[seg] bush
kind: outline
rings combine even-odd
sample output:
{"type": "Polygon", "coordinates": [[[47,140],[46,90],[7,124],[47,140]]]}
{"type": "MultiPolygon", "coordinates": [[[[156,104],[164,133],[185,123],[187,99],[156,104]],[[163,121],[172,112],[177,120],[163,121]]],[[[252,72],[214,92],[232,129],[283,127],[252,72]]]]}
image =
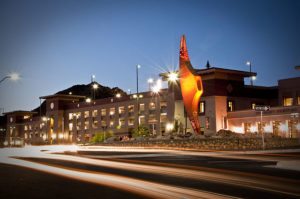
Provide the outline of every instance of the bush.
{"type": "Polygon", "coordinates": [[[140,126],[140,127],[133,129],[131,133],[132,133],[132,137],[136,138],[137,137],[143,137],[141,136],[145,137],[148,137],[150,134],[150,132],[148,128],[144,126],[140,126]]]}
{"type": "Polygon", "coordinates": [[[113,132],[111,131],[102,131],[104,132],[99,132],[94,135],[91,140],[91,143],[100,143],[105,142],[103,141],[114,136],[113,132]]]}
{"type": "Polygon", "coordinates": [[[224,138],[229,137],[240,137],[240,134],[234,132],[229,130],[222,129],[218,131],[216,135],[224,138]]]}

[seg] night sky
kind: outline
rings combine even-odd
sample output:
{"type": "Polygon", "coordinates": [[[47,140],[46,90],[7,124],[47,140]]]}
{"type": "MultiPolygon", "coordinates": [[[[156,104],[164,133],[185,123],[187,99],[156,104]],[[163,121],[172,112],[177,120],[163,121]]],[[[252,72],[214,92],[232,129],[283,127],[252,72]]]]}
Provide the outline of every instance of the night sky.
{"type": "MultiPolygon", "coordinates": [[[[39,96],[49,95],[76,84],[89,84],[92,74],[96,75],[96,81],[103,85],[111,87],[117,86],[126,91],[130,89],[135,93],[135,68],[137,64],[141,64],[140,75],[140,90],[148,90],[147,79],[150,77],[157,78],[160,72],[178,68],[179,44],[181,35],[186,34],[188,48],[192,64],[196,68],[204,68],[208,59],[212,66],[243,70],[250,70],[244,63],[248,60],[252,61],[253,71],[259,73],[254,85],[275,86],[278,79],[300,76],[300,71],[295,71],[294,66],[300,65],[300,1],[290,1],[286,0],[278,1],[209,0],[205,1],[179,0],[114,0],[80,0],[40,0],[36,1],[24,0],[0,0],[0,79],[11,72],[19,72],[23,78],[17,82],[6,80],[0,84],[0,108],[10,111],[23,109],[28,110],[35,108],[39,105],[39,96]]],[[[250,80],[245,80],[248,85],[250,80]]]]}

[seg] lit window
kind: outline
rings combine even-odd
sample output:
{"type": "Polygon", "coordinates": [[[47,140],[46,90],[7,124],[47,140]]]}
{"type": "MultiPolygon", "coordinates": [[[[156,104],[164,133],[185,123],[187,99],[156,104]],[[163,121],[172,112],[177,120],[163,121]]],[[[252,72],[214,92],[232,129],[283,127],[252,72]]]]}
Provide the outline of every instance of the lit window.
{"type": "Polygon", "coordinates": [[[69,113],[69,120],[72,120],[73,118],[73,113],[69,113]]]}
{"type": "Polygon", "coordinates": [[[254,110],[256,106],[256,103],[252,103],[251,105],[251,109],[253,109],[254,110]]]}
{"type": "Polygon", "coordinates": [[[134,112],[134,105],[129,105],[128,108],[128,112],[134,112]]]}
{"type": "Polygon", "coordinates": [[[110,127],[113,127],[114,123],[113,121],[110,121],[110,127]]]}
{"type": "Polygon", "coordinates": [[[203,101],[201,101],[199,105],[199,113],[201,114],[205,113],[205,102],[203,101]]]}
{"type": "Polygon", "coordinates": [[[26,131],[28,130],[28,126],[26,124],[24,127],[25,132],[26,131]]]}
{"type": "Polygon", "coordinates": [[[69,123],[69,130],[72,131],[73,129],[73,123],[69,123]]]}
{"type": "Polygon", "coordinates": [[[107,126],[106,121],[101,121],[101,126],[103,127],[107,126]]]}
{"type": "Polygon", "coordinates": [[[101,116],[105,116],[106,114],[106,109],[101,109],[101,116]]]}
{"type": "Polygon", "coordinates": [[[125,112],[125,108],[126,107],[122,106],[120,107],[119,108],[119,114],[124,114],[125,112]]]}
{"type": "Polygon", "coordinates": [[[31,117],[27,115],[26,115],[22,118],[27,119],[31,117]]]}
{"type": "Polygon", "coordinates": [[[89,116],[89,111],[85,111],[84,114],[84,118],[90,117],[89,116]]]}
{"type": "Polygon", "coordinates": [[[234,106],[233,101],[229,100],[227,103],[227,111],[230,112],[234,110],[234,106]]]}
{"type": "Polygon", "coordinates": [[[119,125],[122,126],[120,127],[125,126],[125,120],[123,119],[119,119],[119,125]]]}
{"type": "Polygon", "coordinates": [[[140,111],[144,111],[145,109],[145,104],[140,104],[140,111]]]}
{"type": "Polygon", "coordinates": [[[140,116],[139,119],[139,121],[140,119],[139,124],[145,124],[146,120],[145,122],[145,116],[140,116]]]}
{"type": "Polygon", "coordinates": [[[300,105],[300,96],[297,97],[298,105],[300,105]]]}
{"type": "Polygon", "coordinates": [[[95,117],[98,115],[98,111],[97,110],[93,110],[92,112],[92,116],[95,117]]]}
{"type": "Polygon", "coordinates": [[[134,119],[129,119],[128,122],[129,127],[130,126],[134,125],[134,119]]]}
{"type": "Polygon", "coordinates": [[[95,119],[92,124],[93,129],[94,128],[97,128],[98,124],[98,121],[95,119]]]}
{"type": "Polygon", "coordinates": [[[111,118],[112,117],[113,117],[115,113],[115,108],[110,108],[109,114],[111,118]]]}
{"type": "Polygon", "coordinates": [[[284,97],[284,106],[292,106],[293,104],[293,98],[291,97],[284,97]]]}
{"type": "Polygon", "coordinates": [[[155,104],[156,103],[153,102],[149,103],[149,108],[150,110],[154,110],[155,108],[155,104]]]}
{"type": "Polygon", "coordinates": [[[85,131],[87,129],[89,129],[89,121],[85,121],[84,123],[84,127],[85,131]]]}

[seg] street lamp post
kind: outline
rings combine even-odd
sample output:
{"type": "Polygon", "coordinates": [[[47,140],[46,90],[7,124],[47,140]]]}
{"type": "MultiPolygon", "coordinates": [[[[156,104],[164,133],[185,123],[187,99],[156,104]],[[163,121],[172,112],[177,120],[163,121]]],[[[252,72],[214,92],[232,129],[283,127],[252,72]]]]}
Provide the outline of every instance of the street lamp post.
{"type": "Polygon", "coordinates": [[[253,78],[251,74],[252,72],[252,65],[250,61],[247,61],[246,64],[247,65],[250,67],[250,83],[252,87],[253,85],[253,78]]]}
{"type": "Polygon", "coordinates": [[[149,91],[151,91],[151,85],[152,85],[154,80],[152,79],[154,78],[150,78],[147,80],[149,87],[149,91]]]}
{"type": "Polygon", "coordinates": [[[136,83],[137,97],[137,105],[138,119],[138,132],[139,130],[140,123],[139,118],[140,114],[139,101],[139,76],[138,78],[139,73],[138,72],[140,67],[142,67],[138,64],[137,66],[136,64],[136,83]]]}
{"type": "Polygon", "coordinates": [[[159,110],[159,117],[157,123],[158,123],[156,127],[156,131],[159,130],[160,132],[160,109],[159,105],[160,107],[159,101],[160,101],[159,97],[159,93],[161,89],[161,81],[159,80],[157,80],[156,84],[151,87],[151,90],[154,95],[155,95],[155,104],[156,110],[159,110]]]}

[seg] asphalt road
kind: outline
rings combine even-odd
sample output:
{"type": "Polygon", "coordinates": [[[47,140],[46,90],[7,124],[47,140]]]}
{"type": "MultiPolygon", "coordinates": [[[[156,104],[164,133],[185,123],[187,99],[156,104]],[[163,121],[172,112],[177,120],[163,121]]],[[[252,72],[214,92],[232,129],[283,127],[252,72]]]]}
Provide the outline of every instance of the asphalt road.
{"type": "Polygon", "coordinates": [[[69,151],[68,147],[64,148],[46,147],[42,149],[37,147],[21,153],[22,149],[17,149],[13,152],[5,151],[1,153],[2,159],[0,166],[0,198],[19,198],[23,197],[38,198],[166,198],[230,198],[234,197],[241,198],[300,198],[300,172],[291,170],[279,169],[275,167],[278,161],[300,161],[300,152],[284,153],[259,153],[253,154],[222,152],[193,152],[160,150],[115,148],[87,148],[69,151]]]}

